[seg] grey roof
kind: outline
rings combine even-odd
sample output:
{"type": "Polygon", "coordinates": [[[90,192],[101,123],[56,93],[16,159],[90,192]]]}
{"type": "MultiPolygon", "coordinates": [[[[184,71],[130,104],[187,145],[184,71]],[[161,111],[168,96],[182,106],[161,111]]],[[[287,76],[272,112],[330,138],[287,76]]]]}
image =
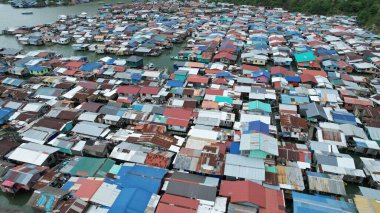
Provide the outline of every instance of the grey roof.
{"type": "Polygon", "coordinates": [[[34,59],[34,57],[28,56],[26,57],[25,57],[16,61],[16,62],[13,63],[15,64],[24,64],[34,59]]]}
{"type": "Polygon", "coordinates": [[[342,179],[341,176],[337,175],[326,174],[314,172],[307,172],[309,187],[309,189],[318,191],[341,195],[346,195],[345,184],[342,179]]]}
{"type": "Polygon", "coordinates": [[[127,58],[126,61],[129,62],[140,62],[138,61],[143,60],[143,58],[138,56],[131,56],[127,58]]]}
{"type": "Polygon", "coordinates": [[[114,106],[106,105],[102,107],[101,108],[98,113],[102,114],[111,115],[116,115],[120,109],[120,108],[114,106]]]}
{"type": "Polygon", "coordinates": [[[325,119],[328,120],[327,116],[324,111],[322,106],[319,105],[314,102],[312,102],[312,103],[300,105],[300,113],[305,116],[309,118],[317,117],[320,116],[325,119]]]}
{"type": "Polygon", "coordinates": [[[224,175],[232,177],[242,178],[250,180],[264,181],[265,179],[265,170],[264,163],[263,159],[255,158],[244,157],[244,156],[232,154],[227,154],[226,157],[225,166],[225,170],[224,175]]]}
{"type": "Polygon", "coordinates": [[[167,193],[185,197],[204,200],[210,201],[214,202],[216,198],[217,188],[219,181],[217,178],[214,178],[191,174],[179,172],[175,172],[171,177],[169,181],[168,186],[166,190],[167,193]]]}
{"type": "Polygon", "coordinates": [[[362,194],[364,196],[368,198],[372,198],[378,201],[380,201],[380,191],[375,189],[359,186],[360,191],[362,194]]]}
{"type": "Polygon", "coordinates": [[[21,49],[10,48],[7,48],[3,49],[1,52],[0,50],[0,55],[15,55],[21,52],[23,50],[21,49]]]}
{"type": "Polygon", "coordinates": [[[156,114],[163,115],[165,110],[165,108],[161,106],[155,106],[153,107],[151,112],[154,114],[156,114]]]}
{"type": "Polygon", "coordinates": [[[83,122],[79,122],[72,130],[74,132],[80,134],[91,136],[99,137],[109,126],[109,125],[97,123],[92,122],[82,121],[83,122]]]}
{"type": "Polygon", "coordinates": [[[180,196],[196,199],[206,200],[208,201],[212,201],[214,202],[216,198],[217,188],[203,185],[196,185],[182,182],[170,181],[167,188],[167,193],[180,196]]]}

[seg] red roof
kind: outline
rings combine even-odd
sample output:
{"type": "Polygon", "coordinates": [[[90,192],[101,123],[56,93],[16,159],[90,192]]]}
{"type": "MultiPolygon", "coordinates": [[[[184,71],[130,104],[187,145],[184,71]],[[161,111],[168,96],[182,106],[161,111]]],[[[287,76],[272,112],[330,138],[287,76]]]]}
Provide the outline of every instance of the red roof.
{"type": "Polygon", "coordinates": [[[305,71],[304,69],[302,73],[305,74],[306,74],[316,77],[314,76],[318,76],[327,77],[327,76],[326,72],[322,71],[312,70],[306,69],[305,71]]]}
{"type": "Polygon", "coordinates": [[[219,59],[226,58],[230,60],[233,60],[234,59],[234,55],[230,53],[224,52],[221,52],[217,53],[214,57],[214,59],[219,59]]]}
{"type": "Polygon", "coordinates": [[[204,73],[209,74],[214,74],[222,72],[225,72],[223,70],[213,69],[208,69],[204,71],[206,72],[204,73]]]}
{"type": "Polygon", "coordinates": [[[138,94],[140,90],[140,87],[136,86],[129,85],[127,86],[121,86],[117,88],[117,93],[125,94],[129,94],[134,95],[138,94]]]}
{"type": "Polygon", "coordinates": [[[161,88],[160,87],[156,87],[148,86],[146,87],[142,87],[140,91],[140,94],[147,94],[154,95],[158,94],[161,88]]]}
{"type": "Polygon", "coordinates": [[[190,75],[187,79],[188,82],[193,83],[208,83],[209,79],[210,78],[202,76],[196,75],[190,75]]]}
{"type": "Polygon", "coordinates": [[[172,212],[187,213],[187,212],[191,213],[196,212],[197,209],[199,205],[199,201],[194,199],[187,198],[169,194],[164,194],[161,198],[158,206],[156,210],[157,213],[161,212],[163,213],[172,212]]]}
{"type": "Polygon", "coordinates": [[[163,115],[170,118],[176,118],[186,120],[190,120],[191,116],[192,116],[193,112],[191,109],[177,108],[173,108],[167,107],[169,108],[166,108],[163,115]]]}
{"type": "Polygon", "coordinates": [[[69,62],[65,64],[65,67],[72,68],[79,68],[83,65],[87,63],[84,62],[69,62]]]}
{"type": "Polygon", "coordinates": [[[223,78],[217,78],[213,80],[212,83],[214,84],[227,85],[228,84],[226,80],[223,78]]]}
{"type": "Polygon", "coordinates": [[[188,127],[189,125],[189,120],[185,119],[181,119],[173,118],[169,117],[166,122],[167,125],[179,126],[184,127],[188,127]]]}
{"type": "Polygon", "coordinates": [[[120,66],[114,66],[114,71],[119,72],[124,72],[126,69],[126,67],[120,66]]]}
{"type": "Polygon", "coordinates": [[[287,68],[279,66],[273,66],[275,67],[271,67],[270,71],[271,75],[279,74],[283,74],[285,76],[295,76],[295,73],[291,71],[290,72],[287,68]]]}
{"type": "Polygon", "coordinates": [[[230,197],[230,201],[233,203],[251,203],[260,207],[260,212],[268,212],[285,213],[285,205],[282,190],[277,190],[266,188],[259,184],[249,181],[222,181],[219,193],[220,196],[230,197]]]}
{"type": "Polygon", "coordinates": [[[220,89],[217,89],[207,88],[205,94],[210,95],[222,95],[224,94],[224,90],[220,89]]]}
{"type": "Polygon", "coordinates": [[[303,83],[305,83],[310,82],[317,83],[317,82],[314,76],[307,74],[301,74],[300,76],[302,84],[303,83]]]}
{"type": "Polygon", "coordinates": [[[230,197],[230,201],[233,203],[247,203],[245,202],[251,203],[260,207],[265,207],[266,205],[265,198],[264,193],[265,195],[265,188],[261,185],[248,181],[222,181],[220,188],[219,195],[227,197],[230,197]]]}
{"type": "Polygon", "coordinates": [[[81,198],[86,201],[90,199],[95,193],[102,184],[103,182],[103,180],[94,180],[81,178],[75,183],[79,185],[80,185],[79,189],[75,192],[74,197],[78,197],[81,198]]]}
{"type": "Polygon", "coordinates": [[[243,64],[242,67],[243,70],[256,71],[260,70],[261,68],[260,67],[251,65],[243,64]]]}

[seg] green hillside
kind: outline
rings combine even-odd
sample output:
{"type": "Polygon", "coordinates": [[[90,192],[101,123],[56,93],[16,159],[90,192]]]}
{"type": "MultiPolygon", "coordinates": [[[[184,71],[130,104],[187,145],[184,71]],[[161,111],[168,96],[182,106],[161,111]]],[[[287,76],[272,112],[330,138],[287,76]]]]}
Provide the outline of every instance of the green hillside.
{"type": "Polygon", "coordinates": [[[251,5],[260,6],[264,6],[281,7],[290,11],[295,12],[300,12],[308,14],[329,15],[352,15],[357,16],[360,24],[367,29],[380,33],[380,0],[218,0],[215,2],[225,2],[237,4],[251,5]]]}

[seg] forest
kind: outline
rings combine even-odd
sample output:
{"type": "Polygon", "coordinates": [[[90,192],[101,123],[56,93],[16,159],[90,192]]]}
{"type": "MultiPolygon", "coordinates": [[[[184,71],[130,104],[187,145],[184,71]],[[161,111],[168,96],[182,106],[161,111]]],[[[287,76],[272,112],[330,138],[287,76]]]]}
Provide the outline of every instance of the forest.
{"type": "Polygon", "coordinates": [[[380,0],[216,0],[216,2],[225,2],[243,5],[265,6],[276,7],[281,7],[289,11],[294,12],[301,12],[306,14],[329,15],[344,15],[357,16],[359,24],[366,29],[371,30],[375,32],[380,33],[380,0]]]}

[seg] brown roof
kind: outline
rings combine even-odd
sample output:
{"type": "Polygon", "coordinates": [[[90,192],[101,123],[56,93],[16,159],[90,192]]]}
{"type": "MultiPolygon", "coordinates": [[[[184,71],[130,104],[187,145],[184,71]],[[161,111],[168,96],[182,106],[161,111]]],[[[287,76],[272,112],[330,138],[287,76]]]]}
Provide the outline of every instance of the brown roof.
{"type": "Polygon", "coordinates": [[[0,141],[0,157],[3,157],[12,150],[19,146],[20,144],[10,139],[4,139],[0,141]]]}
{"type": "Polygon", "coordinates": [[[177,139],[171,136],[165,134],[157,133],[143,133],[138,139],[136,142],[137,143],[151,143],[167,149],[169,149],[171,145],[175,145],[177,143],[177,139]]]}
{"type": "Polygon", "coordinates": [[[56,118],[64,120],[72,120],[76,119],[76,117],[81,113],[78,111],[72,111],[64,110],[62,111],[58,114],[56,118]]]}
{"type": "Polygon", "coordinates": [[[64,83],[60,83],[55,86],[55,88],[66,89],[70,89],[74,84],[73,83],[63,82],[64,83]]]}
{"type": "Polygon", "coordinates": [[[306,130],[307,128],[307,121],[303,118],[298,117],[290,115],[282,115],[281,114],[280,119],[281,126],[288,127],[297,127],[306,130]]]}
{"type": "Polygon", "coordinates": [[[99,110],[103,105],[103,104],[92,102],[85,102],[83,103],[82,104],[82,105],[80,109],[83,110],[91,112],[98,112],[99,110]]]}
{"type": "Polygon", "coordinates": [[[380,119],[380,107],[375,108],[369,107],[365,107],[367,108],[364,108],[365,115],[370,118],[379,119],[380,119]]]}
{"type": "Polygon", "coordinates": [[[34,126],[41,127],[51,128],[60,131],[62,128],[67,122],[68,121],[64,120],[53,118],[42,118],[34,124],[34,126]]]}
{"type": "Polygon", "coordinates": [[[38,112],[23,112],[19,114],[15,120],[29,122],[30,119],[36,118],[39,114],[38,112]]]}

